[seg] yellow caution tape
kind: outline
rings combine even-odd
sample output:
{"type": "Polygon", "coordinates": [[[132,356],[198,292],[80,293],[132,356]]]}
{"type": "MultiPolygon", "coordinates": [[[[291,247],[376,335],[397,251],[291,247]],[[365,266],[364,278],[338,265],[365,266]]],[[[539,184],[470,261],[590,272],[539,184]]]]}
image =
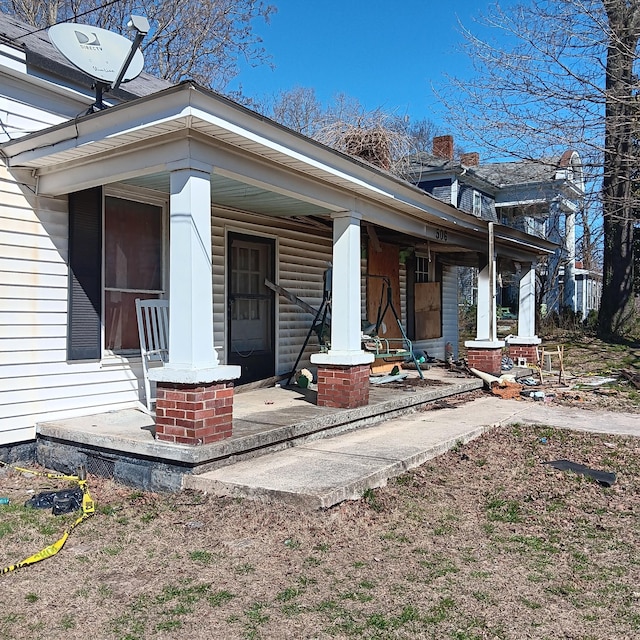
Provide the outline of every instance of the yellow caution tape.
{"type": "Polygon", "coordinates": [[[95,504],[90,495],[87,483],[85,467],[81,467],[78,476],[74,476],[62,474],[55,474],[35,471],[14,466],[0,461],[0,465],[8,467],[21,472],[46,477],[50,479],[55,479],[66,480],[78,483],[83,495],[82,502],[82,515],[75,520],[64,532],[60,539],[44,548],[40,551],[15,564],[11,565],[0,570],[0,574],[4,574],[35,563],[55,555],[62,549],[72,530],[82,522],[94,514],[95,510],[95,504]]]}

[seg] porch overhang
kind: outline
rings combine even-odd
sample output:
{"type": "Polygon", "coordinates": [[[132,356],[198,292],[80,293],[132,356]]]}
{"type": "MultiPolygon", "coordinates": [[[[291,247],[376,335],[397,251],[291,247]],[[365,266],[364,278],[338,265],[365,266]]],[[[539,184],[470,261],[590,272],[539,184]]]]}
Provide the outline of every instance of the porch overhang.
{"type": "MultiPolygon", "coordinates": [[[[3,144],[0,149],[9,168],[27,170],[35,177],[37,194],[57,196],[101,185],[125,182],[132,184],[149,180],[161,185],[171,172],[187,168],[204,170],[211,173],[213,197],[236,185],[245,185],[257,202],[262,194],[269,194],[275,205],[263,212],[269,215],[303,215],[330,216],[338,212],[357,211],[363,220],[419,239],[472,251],[487,251],[488,223],[437,199],[408,183],[384,171],[313,141],[192,82],[185,82],[158,93],[85,116],[3,144]]],[[[555,244],[500,226],[495,243],[503,254],[515,259],[525,260],[533,255],[553,252],[555,244]]],[[[247,206],[246,192],[242,205],[247,206]]]]}

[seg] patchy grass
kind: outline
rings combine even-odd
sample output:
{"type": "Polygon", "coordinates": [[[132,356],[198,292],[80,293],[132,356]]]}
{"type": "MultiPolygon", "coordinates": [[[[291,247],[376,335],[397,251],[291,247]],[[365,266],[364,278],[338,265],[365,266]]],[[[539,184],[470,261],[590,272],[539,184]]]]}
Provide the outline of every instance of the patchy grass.
{"type": "MultiPolygon", "coordinates": [[[[290,507],[214,497],[194,492],[161,495],[130,490],[93,477],[89,486],[98,506],[97,514],[74,530],[61,553],[38,564],[2,576],[5,597],[0,618],[0,638],[96,638],[102,640],[240,638],[429,638],[461,640],[540,638],[605,638],[612,640],[640,637],[640,441],[630,438],[592,435],[517,425],[496,429],[464,446],[464,456],[452,451],[355,501],[321,513],[301,513],[290,507]],[[542,462],[563,458],[619,474],[616,484],[606,489],[584,477],[555,470],[542,462]]],[[[41,490],[37,479],[5,471],[0,477],[0,494],[10,497],[11,505],[0,506],[1,558],[4,566],[22,559],[57,539],[69,521],[23,507],[28,489],[41,490]]]]}

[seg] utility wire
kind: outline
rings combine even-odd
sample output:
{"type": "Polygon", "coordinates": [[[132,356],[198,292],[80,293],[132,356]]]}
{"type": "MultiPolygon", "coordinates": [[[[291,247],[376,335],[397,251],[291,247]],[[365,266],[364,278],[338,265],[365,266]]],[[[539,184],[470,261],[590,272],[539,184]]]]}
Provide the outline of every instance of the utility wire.
{"type": "Polygon", "coordinates": [[[16,42],[24,38],[46,30],[53,26],[66,22],[71,19],[76,19],[116,4],[123,0],[110,0],[102,5],[75,15],[71,18],[65,18],[45,27],[40,28],[26,33],[16,38],[9,39],[8,42],[16,42]]]}

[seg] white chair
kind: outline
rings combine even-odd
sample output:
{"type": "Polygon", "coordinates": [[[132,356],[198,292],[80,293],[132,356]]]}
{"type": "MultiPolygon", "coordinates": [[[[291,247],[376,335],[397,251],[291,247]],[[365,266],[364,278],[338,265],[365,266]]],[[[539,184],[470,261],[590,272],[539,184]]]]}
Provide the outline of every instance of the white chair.
{"type": "Polygon", "coordinates": [[[151,386],[148,375],[148,371],[151,366],[163,365],[169,360],[169,320],[168,316],[169,302],[165,300],[152,299],[148,300],[135,299],[135,301],[144,379],[145,399],[147,410],[151,413],[151,406],[156,400],[151,393],[151,386]]]}

